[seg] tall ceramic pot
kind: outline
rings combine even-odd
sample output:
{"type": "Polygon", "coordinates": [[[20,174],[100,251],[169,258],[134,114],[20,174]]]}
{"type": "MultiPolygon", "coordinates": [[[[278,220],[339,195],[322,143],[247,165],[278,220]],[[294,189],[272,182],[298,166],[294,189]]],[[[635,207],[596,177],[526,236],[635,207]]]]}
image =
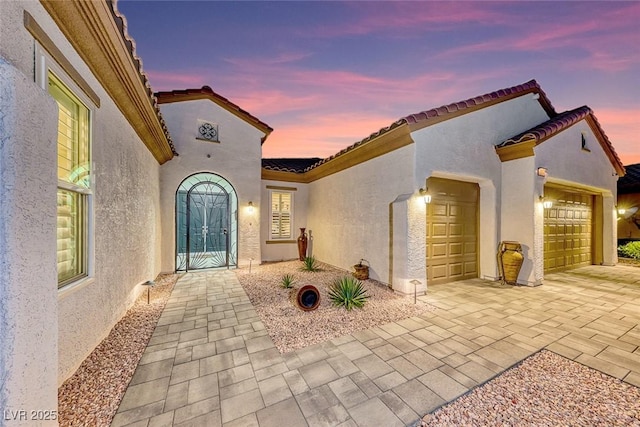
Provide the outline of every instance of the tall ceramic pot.
{"type": "Polygon", "coordinates": [[[299,259],[300,261],[304,261],[306,257],[308,242],[308,238],[305,232],[306,228],[300,228],[300,235],[297,240],[298,247],[299,259]]]}
{"type": "Polygon", "coordinates": [[[503,279],[504,282],[509,284],[516,285],[518,276],[523,263],[524,257],[522,253],[521,243],[509,241],[505,241],[501,243],[501,260],[503,279]]]}

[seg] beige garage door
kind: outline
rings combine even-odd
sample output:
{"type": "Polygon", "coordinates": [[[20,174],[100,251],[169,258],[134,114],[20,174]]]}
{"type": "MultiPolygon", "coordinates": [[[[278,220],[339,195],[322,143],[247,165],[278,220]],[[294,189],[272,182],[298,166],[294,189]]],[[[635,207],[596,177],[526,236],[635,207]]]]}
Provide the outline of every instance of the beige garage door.
{"type": "Polygon", "coordinates": [[[544,268],[545,272],[557,271],[592,264],[593,240],[593,196],[591,195],[545,187],[545,198],[553,200],[553,206],[544,212],[544,268]]]}
{"type": "Polygon", "coordinates": [[[427,207],[427,278],[429,284],[443,283],[478,277],[478,239],[477,235],[478,223],[478,204],[479,188],[477,184],[458,181],[430,178],[427,182],[429,192],[432,196],[432,201],[427,207]]]}

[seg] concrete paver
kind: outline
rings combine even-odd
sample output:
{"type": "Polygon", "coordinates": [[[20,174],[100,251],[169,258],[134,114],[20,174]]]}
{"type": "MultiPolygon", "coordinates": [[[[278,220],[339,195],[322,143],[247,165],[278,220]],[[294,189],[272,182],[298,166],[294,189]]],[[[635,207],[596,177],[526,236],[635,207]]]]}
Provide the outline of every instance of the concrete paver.
{"type": "Polygon", "coordinates": [[[425,414],[497,375],[532,354],[544,348],[640,387],[640,269],[626,266],[609,267],[593,266],[546,276],[543,286],[533,288],[509,286],[477,279],[429,287],[427,296],[420,297],[438,310],[354,333],[283,355],[278,352],[232,270],[206,271],[186,274],[177,282],[111,426],[280,426],[328,426],[413,425],[425,414]]]}

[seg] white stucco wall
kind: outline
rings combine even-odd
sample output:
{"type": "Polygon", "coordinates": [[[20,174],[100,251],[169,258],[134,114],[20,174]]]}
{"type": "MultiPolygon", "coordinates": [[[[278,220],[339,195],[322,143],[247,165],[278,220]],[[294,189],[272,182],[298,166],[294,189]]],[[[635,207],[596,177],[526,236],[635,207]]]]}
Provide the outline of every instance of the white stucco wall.
{"type": "Polygon", "coordinates": [[[313,254],[321,261],[348,270],[362,258],[370,262],[370,277],[386,283],[391,282],[390,271],[391,264],[390,251],[392,245],[390,229],[391,213],[391,204],[402,194],[411,194],[415,191],[414,184],[414,154],[413,144],[313,182],[309,184],[308,228],[314,237],[313,244],[313,254]]]}
{"type": "Polygon", "coordinates": [[[416,187],[421,187],[430,176],[478,183],[480,187],[479,214],[479,277],[493,279],[497,277],[497,263],[496,256],[497,246],[501,238],[500,233],[501,213],[501,206],[506,202],[501,200],[502,164],[493,147],[506,139],[548,120],[546,113],[531,93],[466,115],[434,125],[412,133],[416,146],[416,187]]]}
{"type": "MultiPolygon", "coordinates": [[[[261,223],[261,238],[260,236],[262,261],[278,261],[296,259],[298,258],[298,253],[297,242],[293,243],[272,243],[275,241],[269,239],[270,225],[270,189],[267,187],[279,187],[283,189],[295,189],[295,191],[291,190],[283,190],[293,192],[293,224],[292,228],[293,232],[292,240],[296,240],[300,233],[300,228],[307,228],[307,212],[309,191],[308,184],[276,181],[270,180],[262,180],[261,191],[262,192],[260,209],[258,213],[261,223]]],[[[308,238],[307,256],[314,255],[314,236],[312,231],[311,237],[307,232],[308,238]]]]}
{"type": "Polygon", "coordinates": [[[603,264],[610,265],[617,263],[617,225],[615,207],[615,203],[617,192],[617,176],[611,163],[585,119],[540,144],[534,149],[536,161],[535,167],[547,167],[548,175],[546,182],[569,186],[573,186],[603,197],[602,207],[603,217],[603,264]],[[584,133],[589,151],[582,150],[581,136],[584,133]]]}
{"type": "MultiPolygon", "coordinates": [[[[56,283],[56,164],[57,104],[27,76],[7,62],[0,54],[0,181],[2,185],[0,192],[0,264],[2,271],[0,279],[0,407],[4,412],[1,424],[6,426],[29,424],[32,410],[57,411],[58,313],[56,283]]],[[[39,425],[58,425],[53,421],[39,423],[39,425]]]]}
{"type": "Polygon", "coordinates": [[[543,262],[542,241],[535,237],[542,237],[543,211],[538,197],[542,194],[543,178],[536,175],[535,158],[531,156],[502,163],[502,192],[500,241],[516,241],[522,245],[523,263],[518,278],[518,284],[539,285],[542,277],[543,262]]]}
{"type": "MultiPolygon", "coordinates": [[[[27,9],[73,67],[86,81],[101,99],[100,108],[91,105],[92,156],[94,178],[93,213],[93,235],[94,255],[90,261],[91,279],[83,281],[83,286],[67,287],[57,292],[57,278],[46,278],[46,270],[38,271],[39,262],[34,262],[32,267],[40,279],[31,278],[30,285],[41,289],[36,293],[42,298],[53,289],[56,296],[57,315],[49,324],[57,326],[58,362],[53,354],[57,349],[43,338],[29,351],[36,351],[49,357],[45,372],[54,371],[59,385],[70,375],[105,336],[143,290],[138,284],[155,277],[160,270],[159,166],[125,118],[38,2],[0,2],[2,51],[29,81],[34,81],[34,40],[23,26],[23,9],[27,9]]],[[[51,216],[54,245],[48,255],[56,265],[55,236],[56,158],[41,157],[38,166],[45,174],[50,168],[55,172],[50,186],[46,186],[46,196],[39,197],[35,208],[51,216]]],[[[25,250],[35,240],[32,233],[23,232],[16,228],[11,231],[16,242],[8,251],[19,251],[19,256],[38,253],[25,250]]],[[[34,122],[47,113],[45,108],[34,108],[29,111],[22,111],[17,120],[26,127],[35,126],[34,122]]],[[[22,322],[19,327],[28,332],[34,326],[22,322]]],[[[47,133],[54,142],[58,134],[55,128],[47,133]]],[[[24,386],[42,388],[42,380],[24,386]]],[[[21,309],[31,313],[35,308],[25,304],[21,309]]],[[[41,88],[41,96],[54,102],[41,88]]],[[[47,138],[41,129],[40,138],[47,138]]],[[[55,389],[52,399],[57,399],[55,389]]]]}
{"type": "Polygon", "coordinates": [[[162,271],[175,271],[175,194],[181,182],[190,175],[201,172],[210,172],[222,176],[234,187],[238,198],[238,265],[248,265],[251,260],[255,263],[261,260],[259,211],[261,204],[261,145],[260,141],[264,134],[253,126],[207,99],[163,104],[160,107],[179,156],[161,166],[161,204],[163,237],[162,258],[162,271]],[[196,140],[197,124],[199,119],[219,124],[219,143],[196,140]],[[250,200],[256,209],[250,215],[247,207],[250,200]]]}

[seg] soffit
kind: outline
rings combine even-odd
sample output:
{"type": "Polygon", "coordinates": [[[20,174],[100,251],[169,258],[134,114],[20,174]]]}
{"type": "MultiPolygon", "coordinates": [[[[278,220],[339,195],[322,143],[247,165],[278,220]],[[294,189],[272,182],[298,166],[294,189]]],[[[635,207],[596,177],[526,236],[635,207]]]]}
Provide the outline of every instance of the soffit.
{"type": "Polygon", "coordinates": [[[126,24],[124,19],[115,9],[114,3],[103,1],[70,1],[40,0],[43,6],[126,118],[160,165],[171,159],[176,153],[147,79],[141,68],[141,62],[135,55],[135,44],[126,33],[126,24]]]}

